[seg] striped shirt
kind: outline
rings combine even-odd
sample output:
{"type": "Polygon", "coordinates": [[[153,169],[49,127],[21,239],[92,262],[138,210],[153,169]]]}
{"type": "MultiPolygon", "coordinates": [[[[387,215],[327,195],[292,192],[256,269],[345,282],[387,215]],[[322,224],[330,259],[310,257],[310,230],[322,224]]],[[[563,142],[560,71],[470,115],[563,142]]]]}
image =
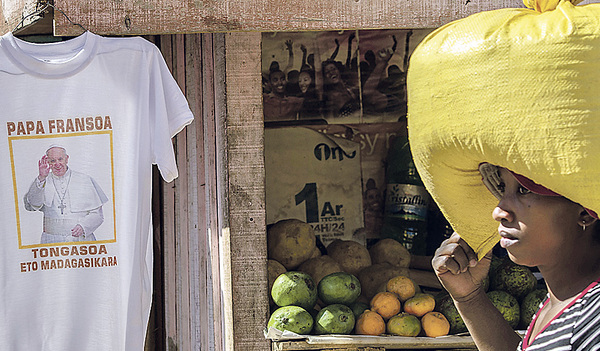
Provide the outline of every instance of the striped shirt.
{"type": "MultiPolygon", "coordinates": [[[[546,351],[551,350],[555,351],[572,350],[587,351],[600,350],[600,279],[591,284],[579,294],[579,296],[554,317],[552,321],[544,327],[537,336],[530,336],[531,330],[540,312],[539,309],[534,317],[517,351],[546,351]],[[529,345],[526,344],[531,341],[529,345]]],[[[539,306],[542,307],[548,303],[548,298],[539,306]]]]}

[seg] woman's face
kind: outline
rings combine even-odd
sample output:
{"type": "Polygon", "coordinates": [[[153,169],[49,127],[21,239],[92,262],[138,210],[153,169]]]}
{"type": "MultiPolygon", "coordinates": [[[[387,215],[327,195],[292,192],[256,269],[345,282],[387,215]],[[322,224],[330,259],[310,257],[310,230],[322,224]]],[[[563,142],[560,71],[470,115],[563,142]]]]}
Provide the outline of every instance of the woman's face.
{"type": "Polygon", "coordinates": [[[302,93],[306,93],[312,81],[312,79],[309,73],[305,72],[301,72],[299,76],[299,82],[298,82],[302,93]]]}
{"type": "Polygon", "coordinates": [[[285,93],[286,81],[285,75],[284,73],[279,71],[280,72],[273,72],[270,77],[270,84],[273,92],[278,95],[282,95],[285,93]]]}
{"type": "Polygon", "coordinates": [[[340,82],[341,76],[340,78],[340,73],[338,69],[335,64],[331,63],[328,63],[324,68],[324,74],[325,78],[328,82],[332,84],[336,84],[340,82]]]}
{"type": "Polygon", "coordinates": [[[530,266],[541,266],[553,264],[557,262],[568,262],[568,257],[573,254],[578,244],[579,235],[583,234],[582,228],[578,223],[583,207],[563,197],[555,196],[545,196],[532,193],[521,185],[508,170],[501,168],[500,173],[502,180],[500,187],[502,196],[492,215],[495,220],[499,222],[498,232],[501,237],[500,245],[506,249],[511,259],[518,264],[530,266]]]}

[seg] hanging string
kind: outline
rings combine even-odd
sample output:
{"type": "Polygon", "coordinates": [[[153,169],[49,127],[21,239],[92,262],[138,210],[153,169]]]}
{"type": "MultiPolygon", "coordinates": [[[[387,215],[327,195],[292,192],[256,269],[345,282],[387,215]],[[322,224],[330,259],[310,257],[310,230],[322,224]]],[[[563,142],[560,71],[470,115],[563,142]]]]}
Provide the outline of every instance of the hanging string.
{"type": "Polygon", "coordinates": [[[66,13],[54,5],[51,0],[39,0],[36,6],[42,6],[42,7],[22,18],[20,22],[17,25],[12,31],[13,33],[19,29],[23,28],[26,20],[34,16],[38,16],[43,18],[46,11],[51,8],[56,12],[60,13],[73,25],[80,27],[84,31],[88,31],[85,27],[79,23],[72,21],[66,13]]]}

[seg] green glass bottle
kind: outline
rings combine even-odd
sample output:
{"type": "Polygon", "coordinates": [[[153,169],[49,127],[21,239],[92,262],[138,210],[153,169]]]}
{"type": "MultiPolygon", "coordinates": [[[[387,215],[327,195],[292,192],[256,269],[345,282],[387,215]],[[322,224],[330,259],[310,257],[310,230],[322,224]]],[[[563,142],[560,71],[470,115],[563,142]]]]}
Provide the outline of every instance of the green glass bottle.
{"type": "Polygon", "coordinates": [[[414,164],[407,136],[396,136],[390,147],[387,160],[386,177],[387,186],[386,191],[384,220],[380,235],[384,238],[392,238],[402,243],[413,255],[425,255],[427,247],[427,216],[429,208],[430,196],[423,184],[414,164]]]}

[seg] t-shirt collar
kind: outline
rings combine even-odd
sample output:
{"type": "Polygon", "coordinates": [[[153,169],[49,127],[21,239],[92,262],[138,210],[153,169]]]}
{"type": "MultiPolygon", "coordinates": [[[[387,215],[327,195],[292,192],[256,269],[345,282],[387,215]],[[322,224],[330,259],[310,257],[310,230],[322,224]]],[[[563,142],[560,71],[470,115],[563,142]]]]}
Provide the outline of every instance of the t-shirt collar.
{"type": "Polygon", "coordinates": [[[33,75],[51,78],[61,78],[76,73],[85,67],[90,61],[95,53],[98,36],[86,31],[82,35],[65,41],[50,43],[31,43],[15,37],[11,32],[6,34],[0,38],[0,48],[6,55],[11,62],[25,72],[33,75]]]}

